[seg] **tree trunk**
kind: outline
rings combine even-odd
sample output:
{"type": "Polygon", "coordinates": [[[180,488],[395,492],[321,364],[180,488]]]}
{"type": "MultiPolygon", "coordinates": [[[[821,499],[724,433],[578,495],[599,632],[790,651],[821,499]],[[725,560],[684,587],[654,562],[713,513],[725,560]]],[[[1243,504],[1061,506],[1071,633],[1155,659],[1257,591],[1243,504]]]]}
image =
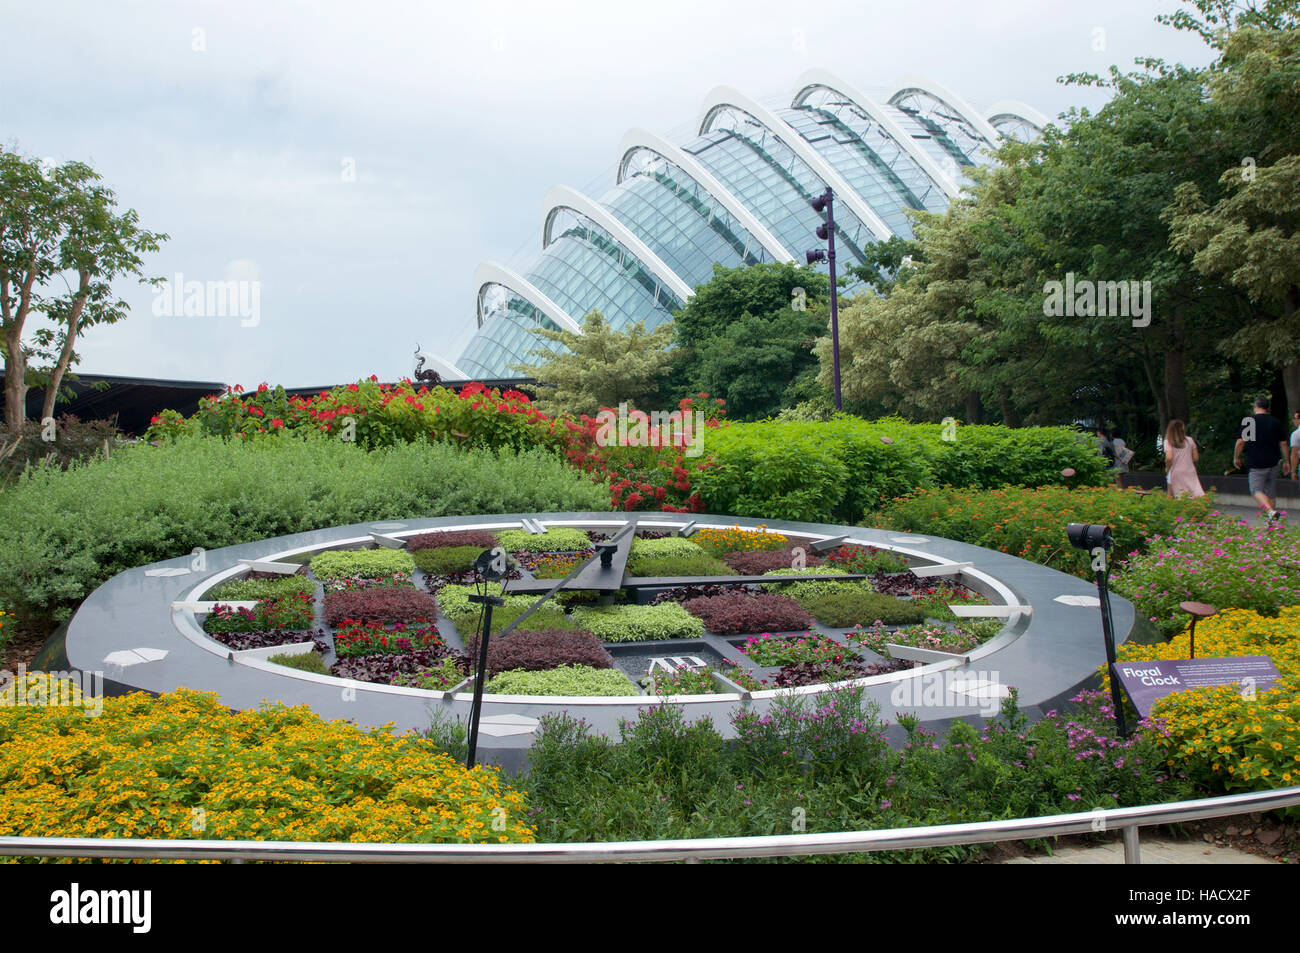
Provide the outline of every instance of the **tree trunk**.
{"type": "Polygon", "coordinates": [[[1016,427],[1020,426],[1019,417],[1011,400],[1008,388],[1004,387],[999,389],[999,397],[1000,409],[1004,425],[1008,427],[1016,427]]]}
{"type": "Polygon", "coordinates": [[[60,354],[45,390],[40,421],[53,418],[55,406],[62,379],[71,360],[79,327],[79,321],[89,293],[90,273],[82,269],[80,273],[78,295],[68,313],[65,339],[60,354]]]}
{"type": "Polygon", "coordinates": [[[1164,368],[1165,411],[1161,421],[1161,433],[1167,429],[1169,419],[1177,418],[1186,423],[1189,417],[1189,409],[1186,386],[1184,348],[1186,320],[1186,303],[1180,300],[1171,310],[1171,315],[1166,327],[1166,345],[1164,368]]]}
{"type": "MultiPolygon", "coordinates": [[[[1282,366],[1281,372],[1287,406],[1283,419],[1289,424],[1291,420],[1291,414],[1300,410],[1300,359],[1282,366]]],[[[1283,300],[1284,315],[1288,319],[1293,317],[1300,302],[1300,288],[1292,284],[1283,300]]]]}
{"type": "Polygon", "coordinates": [[[980,424],[982,415],[980,398],[977,392],[972,391],[967,394],[965,401],[965,415],[967,424],[980,424]]]}
{"type": "Polygon", "coordinates": [[[1166,431],[1170,420],[1165,388],[1158,385],[1155,376],[1151,363],[1147,356],[1143,355],[1141,362],[1150,392],[1156,401],[1161,433],[1166,431]]]}
{"type": "Polygon", "coordinates": [[[6,334],[8,353],[5,363],[5,421],[7,429],[14,434],[19,433],[26,419],[26,397],[28,388],[26,382],[26,359],[17,335],[6,334]]]}

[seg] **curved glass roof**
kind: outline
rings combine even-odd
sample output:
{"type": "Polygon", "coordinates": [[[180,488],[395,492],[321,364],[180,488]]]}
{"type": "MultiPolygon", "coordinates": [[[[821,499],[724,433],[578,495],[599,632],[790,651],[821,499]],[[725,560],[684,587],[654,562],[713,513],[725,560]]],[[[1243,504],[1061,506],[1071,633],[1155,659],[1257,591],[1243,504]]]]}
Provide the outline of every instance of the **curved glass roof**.
{"type": "Polygon", "coordinates": [[[531,349],[559,350],[562,346],[531,333],[533,328],[558,328],[556,321],[580,323],[589,310],[599,309],[616,329],[638,321],[652,330],[684,305],[682,293],[710,279],[715,262],[730,267],[775,261],[774,252],[802,257],[803,250],[821,245],[814,232],[825,220],[809,203],[830,185],[835,191],[836,245],[841,268],[862,262],[868,246],[893,234],[912,237],[911,211],[942,212],[961,185],[965,170],[988,160],[989,135],[1025,137],[1038,131],[1018,114],[995,113],[991,125],[954,94],[921,80],[907,84],[882,103],[869,100],[853,86],[838,92],[829,73],[814,71],[791,105],[770,108],[729,89],[712,97],[699,135],[677,145],[644,131],[629,132],[616,183],[595,203],[569,190],[549,207],[542,250],[519,272],[486,264],[476,293],[480,328],[455,364],[477,377],[515,377],[511,364],[531,363],[531,349]]]}

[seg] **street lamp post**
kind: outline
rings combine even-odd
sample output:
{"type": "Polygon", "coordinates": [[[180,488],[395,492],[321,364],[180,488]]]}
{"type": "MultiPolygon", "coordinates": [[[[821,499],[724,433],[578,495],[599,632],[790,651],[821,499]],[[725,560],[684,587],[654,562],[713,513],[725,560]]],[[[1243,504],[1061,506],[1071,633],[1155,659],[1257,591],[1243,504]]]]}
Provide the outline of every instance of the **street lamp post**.
{"type": "Polygon", "coordinates": [[[814,249],[806,252],[807,261],[810,265],[818,261],[827,261],[829,269],[835,407],[837,411],[842,410],[842,402],[838,334],[838,311],[836,279],[833,204],[834,199],[832,189],[828,186],[824,193],[810,202],[815,212],[826,212],[826,221],[817,227],[816,236],[828,242],[828,249],[814,249]]]}

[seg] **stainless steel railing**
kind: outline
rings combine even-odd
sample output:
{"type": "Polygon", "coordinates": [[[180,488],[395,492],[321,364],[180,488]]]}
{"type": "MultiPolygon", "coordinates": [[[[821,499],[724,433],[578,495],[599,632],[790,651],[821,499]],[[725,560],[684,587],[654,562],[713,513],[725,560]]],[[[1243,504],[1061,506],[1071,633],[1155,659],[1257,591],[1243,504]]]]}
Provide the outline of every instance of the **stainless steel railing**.
{"type": "Polygon", "coordinates": [[[197,860],[354,862],[361,863],[554,863],[687,861],[859,852],[977,844],[1119,830],[1123,833],[1126,863],[1139,863],[1138,828],[1300,806],[1300,786],[1267,791],[1153,805],[1032,818],[885,830],[745,837],[592,843],[482,844],[336,843],[86,838],[0,837],[0,856],[21,856],[197,860]]]}

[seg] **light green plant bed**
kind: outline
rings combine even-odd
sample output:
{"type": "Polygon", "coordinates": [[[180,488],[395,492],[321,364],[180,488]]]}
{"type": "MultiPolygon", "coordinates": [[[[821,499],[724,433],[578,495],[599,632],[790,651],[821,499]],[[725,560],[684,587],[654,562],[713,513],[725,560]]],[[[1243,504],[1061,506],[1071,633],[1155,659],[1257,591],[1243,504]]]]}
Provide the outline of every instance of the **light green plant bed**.
{"type": "Polygon", "coordinates": [[[580,696],[626,696],[640,694],[634,684],[618,669],[597,669],[586,666],[565,666],[543,671],[514,670],[502,672],[486,685],[488,692],[502,694],[580,696]]]}

